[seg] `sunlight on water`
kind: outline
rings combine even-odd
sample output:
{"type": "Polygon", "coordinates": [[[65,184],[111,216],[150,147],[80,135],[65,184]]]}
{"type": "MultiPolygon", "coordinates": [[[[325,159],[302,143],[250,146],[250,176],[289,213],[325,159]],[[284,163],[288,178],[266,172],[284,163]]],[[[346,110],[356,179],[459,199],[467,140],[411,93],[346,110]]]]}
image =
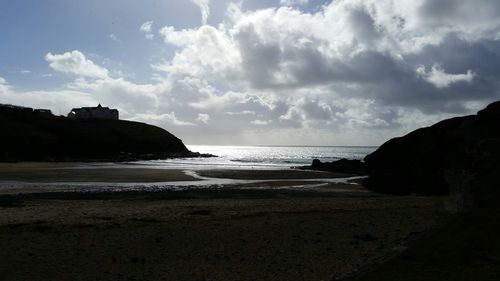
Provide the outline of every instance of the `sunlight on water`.
{"type": "Polygon", "coordinates": [[[187,145],[188,149],[192,151],[216,155],[219,157],[213,158],[200,158],[178,159],[147,161],[141,161],[139,164],[165,167],[190,168],[228,168],[251,169],[287,168],[295,166],[310,165],[313,159],[319,159],[324,162],[337,160],[342,158],[353,159],[362,159],[368,154],[374,151],[377,147],[333,147],[277,146],[223,146],[201,145],[187,145]]]}

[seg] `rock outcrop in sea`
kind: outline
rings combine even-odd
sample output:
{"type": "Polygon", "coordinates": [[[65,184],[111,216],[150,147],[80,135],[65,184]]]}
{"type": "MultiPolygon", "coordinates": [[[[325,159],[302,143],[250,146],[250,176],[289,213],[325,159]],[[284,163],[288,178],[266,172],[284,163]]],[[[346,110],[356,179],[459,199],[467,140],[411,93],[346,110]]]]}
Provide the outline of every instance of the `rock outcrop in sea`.
{"type": "Polygon", "coordinates": [[[158,127],[142,123],[122,120],[102,119],[73,119],[60,116],[55,116],[49,112],[14,106],[1,106],[0,111],[0,161],[127,161],[161,159],[177,157],[196,157],[211,156],[189,151],[180,139],[163,129],[158,127]]]}
{"type": "Polygon", "coordinates": [[[500,102],[496,102],[489,105],[475,115],[447,119],[429,127],[416,130],[402,137],[395,138],[388,141],[364,159],[369,177],[365,182],[366,187],[375,191],[399,194],[419,193],[424,194],[446,194],[453,193],[468,194],[472,185],[483,177],[487,177],[493,180],[491,171],[497,170],[500,165],[500,102]]]}

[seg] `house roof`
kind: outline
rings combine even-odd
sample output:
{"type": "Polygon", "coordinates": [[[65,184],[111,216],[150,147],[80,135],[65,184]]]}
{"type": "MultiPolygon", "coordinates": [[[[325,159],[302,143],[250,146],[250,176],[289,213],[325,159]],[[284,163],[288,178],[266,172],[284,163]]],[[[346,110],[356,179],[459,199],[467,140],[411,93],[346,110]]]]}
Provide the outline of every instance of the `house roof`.
{"type": "Polygon", "coordinates": [[[102,107],[100,103],[97,107],[84,107],[78,108],[74,108],[70,111],[78,111],[87,110],[85,111],[94,110],[104,110],[117,111],[117,109],[111,109],[108,107],[102,107]]]}

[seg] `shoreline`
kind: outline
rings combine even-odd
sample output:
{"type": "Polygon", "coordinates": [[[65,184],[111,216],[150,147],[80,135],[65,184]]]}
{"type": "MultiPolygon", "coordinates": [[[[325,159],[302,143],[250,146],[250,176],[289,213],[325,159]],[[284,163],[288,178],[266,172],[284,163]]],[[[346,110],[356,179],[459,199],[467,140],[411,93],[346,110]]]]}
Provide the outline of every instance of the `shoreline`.
{"type": "Polygon", "coordinates": [[[243,189],[270,189],[274,188],[287,189],[318,188],[336,184],[340,186],[356,188],[354,184],[348,185],[352,175],[290,169],[202,169],[166,168],[156,167],[146,168],[140,165],[129,164],[125,165],[110,163],[105,164],[71,163],[37,163],[28,162],[9,165],[0,164],[0,194],[55,192],[100,192],[115,191],[119,192],[130,191],[155,191],[168,190],[238,188],[243,189]]]}

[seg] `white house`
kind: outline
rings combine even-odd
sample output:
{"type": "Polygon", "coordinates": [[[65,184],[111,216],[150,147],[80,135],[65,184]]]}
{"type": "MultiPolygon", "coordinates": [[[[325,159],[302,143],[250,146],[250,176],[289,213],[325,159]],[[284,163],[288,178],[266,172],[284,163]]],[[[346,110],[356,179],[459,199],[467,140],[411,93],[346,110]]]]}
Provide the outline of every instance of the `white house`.
{"type": "Polygon", "coordinates": [[[116,109],[111,109],[108,107],[102,107],[100,104],[96,107],[91,107],[73,108],[67,116],[68,118],[77,119],[110,119],[119,120],[119,111],[116,109]]]}

